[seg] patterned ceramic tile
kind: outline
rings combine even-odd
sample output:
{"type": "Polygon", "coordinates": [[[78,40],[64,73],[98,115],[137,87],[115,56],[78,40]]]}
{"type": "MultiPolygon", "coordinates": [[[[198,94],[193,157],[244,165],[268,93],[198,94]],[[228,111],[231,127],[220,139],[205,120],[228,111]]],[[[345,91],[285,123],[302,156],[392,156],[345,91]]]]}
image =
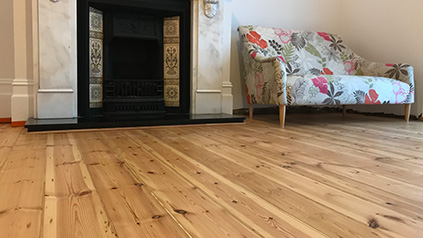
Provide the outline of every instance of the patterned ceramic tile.
{"type": "Polygon", "coordinates": [[[91,38],[90,41],[90,55],[89,59],[90,63],[90,77],[102,77],[103,75],[103,47],[103,41],[100,39],[95,39],[91,38]]]}
{"type": "Polygon", "coordinates": [[[163,32],[164,38],[163,40],[164,44],[164,93],[165,105],[169,107],[179,107],[180,93],[179,94],[180,86],[180,24],[180,18],[178,15],[177,17],[165,18],[164,21],[164,28],[163,32]]]}
{"type": "Polygon", "coordinates": [[[100,105],[102,105],[103,96],[102,89],[102,84],[90,84],[90,94],[89,92],[90,100],[90,108],[96,108],[100,105]],[[92,106],[94,105],[95,107],[92,106]]]}
{"type": "Polygon", "coordinates": [[[172,107],[178,107],[179,105],[179,97],[180,99],[179,90],[179,85],[164,85],[164,94],[165,106],[172,107]]]}
{"type": "Polygon", "coordinates": [[[172,78],[179,78],[179,57],[179,44],[165,44],[164,47],[164,75],[165,79],[172,78]]]}
{"type": "Polygon", "coordinates": [[[103,103],[101,102],[90,102],[90,108],[102,108],[103,107],[103,103]]]}
{"type": "Polygon", "coordinates": [[[102,32],[98,32],[90,31],[90,38],[104,39],[103,38],[103,34],[102,32]]]}
{"type": "Polygon", "coordinates": [[[180,30],[179,28],[180,22],[179,17],[175,17],[177,18],[165,18],[164,23],[164,37],[172,37],[179,38],[179,34],[180,30]]]}
{"type": "Polygon", "coordinates": [[[90,8],[89,18],[90,24],[90,31],[101,32],[103,32],[103,16],[102,12],[93,8],[90,8]]]}
{"type": "Polygon", "coordinates": [[[103,94],[103,88],[102,84],[103,80],[103,16],[102,12],[94,8],[90,8],[90,17],[89,21],[90,25],[89,54],[89,71],[90,77],[89,94],[90,108],[102,108],[103,94]]]}
{"type": "Polygon", "coordinates": [[[103,83],[103,79],[101,78],[95,78],[91,77],[90,80],[90,84],[102,84],[103,83]]]}

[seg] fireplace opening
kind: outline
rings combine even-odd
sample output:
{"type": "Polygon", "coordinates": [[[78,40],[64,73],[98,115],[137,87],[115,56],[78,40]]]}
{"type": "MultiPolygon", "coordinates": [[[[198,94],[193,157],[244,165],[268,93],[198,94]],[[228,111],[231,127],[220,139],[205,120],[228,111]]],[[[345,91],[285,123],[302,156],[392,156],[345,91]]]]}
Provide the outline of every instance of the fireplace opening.
{"type": "Polygon", "coordinates": [[[110,45],[110,56],[111,61],[110,65],[111,77],[118,79],[159,79],[163,77],[162,68],[163,61],[161,56],[163,51],[160,48],[161,43],[157,40],[143,40],[127,38],[114,38],[110,45]]]}
{"type": "MultiPolygon", "coordinates": [[[[103,70],[104,74],[103,85],[104,91],[102,103],[103,107],[103,115],[116,118],[123,117],[131,119],[152,119],[163,118],[166,114],[165,108],[164,81],[163,69],[164,65],[163,58],[163,19],[160,17],[155,17],[138,14],[125,14],[120,11],[115,11],[110,14],[102,15],[107,19],[111,19],[111,22],[105,21],[106,25],[103,30],[104,64],[103,70]]],[[[103,13],[91,7],[90,12],[103,13]]]]}
{"type": "Polygon", "coordinates": [[[189,113],[190,87],[190,77],[189,73],[190,59],[190,0],[146,0],[130,1],[92,0],[78,0],[78,111],[80,117],[100,117],[124,120],[156,119],[175,114],[185,114],[189,113]]]}

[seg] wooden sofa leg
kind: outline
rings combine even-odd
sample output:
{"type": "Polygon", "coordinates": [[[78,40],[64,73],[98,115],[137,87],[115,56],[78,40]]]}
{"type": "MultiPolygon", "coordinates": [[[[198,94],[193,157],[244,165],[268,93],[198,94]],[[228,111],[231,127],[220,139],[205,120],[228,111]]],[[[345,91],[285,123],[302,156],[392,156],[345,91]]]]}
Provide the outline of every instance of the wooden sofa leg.
{"type": "Polygon", "coordinates": [[[342,109],[343,116],[346,116],[347,112],[346,109],[347,111],[346,105],[344,105],[343,104],[342,109]]]}
{"type": "Polygon", "coordinates": [[[252,120],[253,116],[253,104],[249,104],[249,119],[252,120]]]}
{"type": "Polygon", "coordinates": [[[286,109],[286,105],[280,105],[279,108],[279,116],[280,124],[281,128],[284,128],[285,126],[286,109]]]}
{"type": "Polygon", "coordinates": [[[405,104],[405,121],[408,122],[409,122],[410,115],[411,111],[411,104],[405,104]]]}

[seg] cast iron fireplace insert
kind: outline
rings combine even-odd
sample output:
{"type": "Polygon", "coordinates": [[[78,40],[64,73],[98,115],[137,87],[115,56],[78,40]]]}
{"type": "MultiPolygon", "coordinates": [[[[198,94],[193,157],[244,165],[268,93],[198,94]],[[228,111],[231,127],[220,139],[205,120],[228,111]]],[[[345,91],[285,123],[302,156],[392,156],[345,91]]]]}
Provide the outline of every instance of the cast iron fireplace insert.
{"type": "Polygon", "coordinates": [[[191,0],[77,0],[78,12],[77,26],[78,62],[78,118],[68,119],[40,119],[28,118],[25,127],[30,131],[64,130],[127,127],[224,123],[244,123],[245,117],[222,114],[205,114],[201,115],[189,114],[190,90],[190,12],[191,0]],[[164,106],[165,118],[161,113],[163,106],[163,97],[166,85],[165,80],[180,84],[179,100],[174,104],[170,101],[171,106],[164,106]],[[165,21],[176,21],[180,24],[173,33],[179,33],[177,39],[171,34],[164,37],[165,21]],[[180,50],[179,61],[171,57],[164,57],[168,52],[171,56],[175,51],[166,49],[168,43],[175,43],[175,39],[179,44],[180,50]],[[179,63],[179,82],[174,81],[172,77],[173,69],[166,73],[165,66],[171,68],[179,63]],[[90,88],[102,88],[98,98],[100,102],[90,100],[90,88]],[[149,101],[151,108],[147,108],[144,112],[132,115],[128,111],[142,112],[147,106],[142,103],[137,104],[137,100],[141,102],[149,101]],[[124,32],[116,31],[112,25],[120,22],[124,32]],[[145,56],[161,50],[155,58],[145,56]],[[101,65],[104,69],[96,67],[91,68],[91,63],[97,66],[101,65]],[[106,109],[110,107],[119,107],[115,111],[106,109]],[[96,27],[90,27],[90,17],[96,27]],[[98,19],[102,19],[104,26],[98,24],[98,19]],[[141,35],[142,31],[151,33],[146,35],[141,35]],[[127,102],[123,102],[127,99],[134,99],[127,102]],[[114,57],[107,57],[110,53],[114,57]]]}
{"type": "MultiPolygon", "coordinates": [[[[171,115],[185,115],[189,113],[190,87],[190,0],[78,0],[78,18],[77,22],[78,34],[78,114],[79,118],[111,118],[119,120],[152,120],[171,115]],[[178,28],[179,58],[171,61],[164,56],[164,52],[168,52],[164,41],[163,26],[165,19],[173,19],[178,18],[179,23],[178,28]],[[173,64],[178,61],[178,102],[165,103],[164,96],[174,96],[174,91],[165,86],[163,66],[173,64]],[[93,21],[93,14],[102,16],[102,27],[100,34],[90,27],[93,21]],[[93,77],[92,66],[93,62],[101,62],[99,72],[98,78],[93,77]],[[92,103],[94,92],[101,102],[92,103]],[[92,42],[101,40],[101,45],[95,48],[92,42]],[[97,56],[92,52],[98,52],[97,56]]],[[[165,82],[176,82],[174,80],[165,82]]]]}

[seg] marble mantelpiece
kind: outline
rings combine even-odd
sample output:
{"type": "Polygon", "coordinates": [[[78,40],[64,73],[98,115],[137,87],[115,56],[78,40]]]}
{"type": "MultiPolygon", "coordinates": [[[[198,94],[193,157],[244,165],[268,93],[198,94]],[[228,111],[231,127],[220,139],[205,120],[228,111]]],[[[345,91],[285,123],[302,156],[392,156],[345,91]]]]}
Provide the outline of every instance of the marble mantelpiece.
{"type": "MultiPolygon", "coordinates": [[[[77,10],[76,0],[60,0],[56,2],[48,0],[38,0],[38,7],[33,9],[34,20],[39,23],[34,25],[34,47],[38,49],[39,55],[39,62],[35,62],[34,66],[38,72],[39,77],[34,80],[35,95],[34,112],[34,117],[39,119],[48,118],[77,118],[77,38],[76,34],[77,10]]],[[[205,4],[203,0],[191,0],[191,105],[190,114],[223,113],[232,114],[233,107],[232,88],[229,77],[230,39],[231,13],[231,0],[221,0],[217,7],[216,16],[212,18],[207,17],[204,13],[205,4]]]]}

